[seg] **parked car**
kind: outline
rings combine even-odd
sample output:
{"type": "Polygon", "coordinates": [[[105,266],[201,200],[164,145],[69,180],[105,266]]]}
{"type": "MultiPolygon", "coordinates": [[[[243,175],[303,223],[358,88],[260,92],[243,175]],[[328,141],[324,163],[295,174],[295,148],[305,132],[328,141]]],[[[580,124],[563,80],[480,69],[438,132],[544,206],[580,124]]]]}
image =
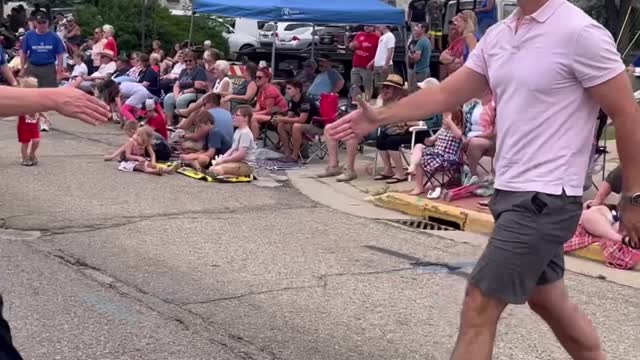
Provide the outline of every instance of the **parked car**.
{"type": "Polygon", "coordinates": [[[267,48],[271,48],[273,45],[274,38],[282,36],[290,35],[294,30],[302,28],[312,28],[314,24],[306,23],[289,23],[283,22],[275,23],[271,22],[266,24],[259,32],[259,41],[261,46],[267,48]]]}
{"type": "MultiPolygon", "coordinates": [[[[303,27],[281,35],[279,33],[276,39],[276,44],[275,42],[276,49],[293,50],[302,50],[311,47],[313,40],[315,39],[315,45],[317,46],[319,43],[319,38],[317,34],[314,39],[313,35],[313,28],[303,27]]],[[[316,28],[316,34],[321,30],[323,28],[316,28]]]]}
{"type": "Polygon", "coordinates": [[[259,32],[265,25],[270,22],[250,19],[244,18],[235,18],[231,21],[231,25],[235,31],[237,33],[249,35],[257,39],[259,36],[259,32]]]}
{"type": "Polygon", "coordinates": [[[231,59],[235,59],[237,57],[236,52],[244,52],[252,50],[258,48],[260,45],[257,39],[254,37],[246,34],[233,32],[233,31],[223,33],[223,37],[227,39],[229,50],[229,55],[231,59]]]}

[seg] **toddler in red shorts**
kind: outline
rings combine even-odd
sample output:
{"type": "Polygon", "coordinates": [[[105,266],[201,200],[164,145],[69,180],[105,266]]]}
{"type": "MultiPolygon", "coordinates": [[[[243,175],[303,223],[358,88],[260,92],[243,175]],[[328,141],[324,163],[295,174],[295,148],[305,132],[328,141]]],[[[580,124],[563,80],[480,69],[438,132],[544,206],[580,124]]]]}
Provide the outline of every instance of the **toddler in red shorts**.
{"type": "MultiPolygon", "coordinates": [[[[43,114],[38,113],[32,114],[20,115],[17,127],[18,140],[21,145],[21,150],[22,160],[21,165],[26,166],[32,166],[38,163],[35,153],[39,145],[40,137],[39,124],[43,114]]],[[[38,80],[32,77],[27,77],[19,79],[21,88],[38,88],[38,80]]]]}

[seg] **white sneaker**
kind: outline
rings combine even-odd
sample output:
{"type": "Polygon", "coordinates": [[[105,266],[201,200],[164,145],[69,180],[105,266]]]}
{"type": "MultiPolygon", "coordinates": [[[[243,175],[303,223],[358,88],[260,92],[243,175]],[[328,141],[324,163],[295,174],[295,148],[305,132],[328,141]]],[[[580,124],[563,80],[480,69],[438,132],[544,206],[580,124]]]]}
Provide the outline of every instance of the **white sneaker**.
{"type": "Polygon", "coordinates": [[[41,121],[40,124],[40,131],[47,132],[50,130],[49,126],[45,121],[41,121]]]}

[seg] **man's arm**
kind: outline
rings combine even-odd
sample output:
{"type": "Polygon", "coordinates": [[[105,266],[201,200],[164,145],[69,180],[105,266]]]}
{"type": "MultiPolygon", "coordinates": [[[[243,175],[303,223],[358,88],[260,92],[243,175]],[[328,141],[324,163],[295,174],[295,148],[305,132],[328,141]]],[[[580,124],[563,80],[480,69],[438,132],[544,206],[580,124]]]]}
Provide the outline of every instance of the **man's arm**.
{"type": "Polygon", "coordinates": [[[28,63],[27,65],[28,58],[27,57],[26,51],[22,50],[20,52],[21,66],[20,70],[20,74],[23,75],[26,67],[27,67],[28,63]]]}
{"type": "Polygon", "coordinates": [[[395,46],[393,46],[387,49],[387,54],[385,62],[385,66],[390,66],[392,62],[393,58],[394,50],[395,50],[395,46]]]}
{"type": "Polygon", "coordinates": [[[61,53],[57,55],[57,73],[62,75],[64,68],[63,54],[61,53]]]}
{"type": "Polygon", "coordinates": [[[0,86],[0,116],[14,116],[18,114],[52,111],[57,111],[63,115],[79,119],[87,123],[95,125],[97,123],[106,122],[109,113],[108,108],[105,104],[96,98],[88,95],[77,89],[71,87],[67,87],[48,89],[29,89],[0,86]]]}
{"type": "Polygon", "coordinates": [[[640,192],[640,157],[637,156],[637,146],[640,142],[640,109],[634,100],[632,88],[626,74],[623,72],[611,79],[600,84],[587,89],[590,95],[612,119],[616,130],[616,144],[621,162],[624,166],[622,170],[623,180],[622,182],[624,193],[629,194],[640,192]]]}
{"type": "Polygon", "coordinates": [[[466,66],[463,67],[448,77],[439,85],[435,87],[423,89],[391,105],[380,108],[376,110],[379,125],[417,121],[427,118],[432,115],[449,112],[455,109],[469,100],[485,92],[488,87],[488,83],[485,76],[472,70],[466,66]]]}
{"type": "Polygon", "coordinates": [[[334,85],[332,89],[333,94],[334,93],[339,93],[339,92],[343,87],[345,83],[344,79],[337,70],[333,69],[333,77],[335,77],[334,82],[333,80],[334,85]]]}

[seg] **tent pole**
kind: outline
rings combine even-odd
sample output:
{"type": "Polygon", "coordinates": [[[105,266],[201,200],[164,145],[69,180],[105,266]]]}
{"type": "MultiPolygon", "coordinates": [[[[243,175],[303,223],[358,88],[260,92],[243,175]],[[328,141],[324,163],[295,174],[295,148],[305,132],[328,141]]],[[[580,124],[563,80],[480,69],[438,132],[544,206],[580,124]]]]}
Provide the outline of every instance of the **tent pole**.
{"type": "Polygon", "coordinates": [[[193,10],[192,10],[190,26],[188,42],[188,44],[189,50],[192,46],[192,39],[194,23],[194,18],[195,14],[193,10]]]}
{"type": "Polygon", "coordinates": [[[618,35],[618,37],[616,41],[616,46],[618,46],[625,28],[631,12],[632,8],[632,6],[630,5],[626,14],[625,19],[618,35]]]}
{"type": "Polygon", "coordinates": [[[634,44],[640,35],[640,31],[638,31],[633,39],[630,43],[629,45],[623,53],[622,56],[622,58],[624,58],[630,50],[631,48],[634,44]]]}
{"type": "Polygon", "coordinates": [[[272,40],[272,45],[271,64],[271,70],[272,76],[275,76],[275,69],[276,49],[276,36],[278,22],[275,22],[276,30],[272,34],[273,42],[272,40]]]}
{"type": "MultiPolygon", "coordinates": [[[[409,62],[409,55],[407,46],[405,46],[405,59],[404,65],[402,68],[403,71],[406,79],[408,80],[409,78],[408,66],[409,62]]],[[[408,38],[406,26],[401,26],[402,30],[403,42],[401,43],[407,44],[408,38]]]]}
{"type": "Polygon", "coordinates": [[[311,53],[311,59],[314,60],[315,58],[314,54],[315,52],[315,38],[316,26],[317,25],[313,24],[312,31],[312,36],[311,53]]]}

